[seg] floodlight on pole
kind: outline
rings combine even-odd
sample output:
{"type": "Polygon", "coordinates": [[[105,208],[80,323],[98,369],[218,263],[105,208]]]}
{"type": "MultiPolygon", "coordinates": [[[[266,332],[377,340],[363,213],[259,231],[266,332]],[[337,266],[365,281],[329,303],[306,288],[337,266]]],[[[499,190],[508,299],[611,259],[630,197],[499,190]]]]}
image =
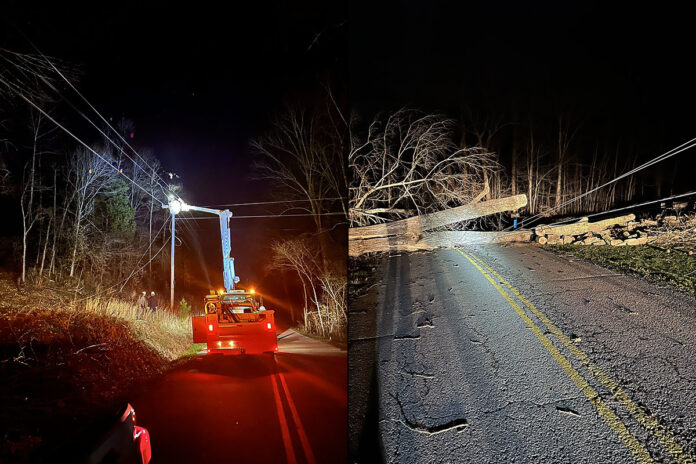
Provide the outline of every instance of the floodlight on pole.
{"type": "Polygon", "coordinates": [[[174,276],[175,233],[176,215],[183,211],[196,211],[209,213],[217,215],[220,221],[221,238],[223,265],[223,279],[226,292],[230,292],[235,288],[235,284],[240,281],[234,270],[234,258],[230,256],[231,250],[231,239],[229,227],[229,223],[232,213],[228,210],[221,210],[190,205],[171,194],[168,199],[168,204],[162,204],[162,208],[170,210],[172,222],[171,239],[171,261],[170,306],[173,312],[174,306],[174,287],[175,283],[174,276]]]}
{"type": "Polygon", "coordinates": [[[172,215],[175,215],[182,211],[183,207],[183,203],[179,200],[175,199],[173,199],[169,201],[169,208],[172,215]]]}
{"type": "Polygon", "coordinates": [[[168,205],[161,205],[165,209],[169,209],[171,216],[171,246],[170,269],[170,310],[174,312],[174,291],[175,285],[174,271],[175,237],[175,231],[176,215],[182,211],[186,211],[188,209],[186,203],[170,195],[168,205]]]}

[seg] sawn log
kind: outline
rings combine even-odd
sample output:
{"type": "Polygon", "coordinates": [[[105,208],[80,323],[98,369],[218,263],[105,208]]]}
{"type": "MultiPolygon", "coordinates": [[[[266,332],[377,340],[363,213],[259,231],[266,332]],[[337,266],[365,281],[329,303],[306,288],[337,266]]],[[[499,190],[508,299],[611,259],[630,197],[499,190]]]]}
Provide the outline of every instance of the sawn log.
{"type": "Polygon", "coordinates": [[[617,225],[625,226],[631,221],[635,220],[635,214],[628,214],[628,215],[612,218],[590,223],[587,218],[583,218],[576,222],[570,224],[552,225],[540,225],[535,228],[535,232],[536,236],[555,235],[553,236],[579,235],[590,232],[593,233],[599,233],[604,230],[617,225]]]}
{"type": "Polygon", "coordinates": [[[349,241],[395,236],[410,236],[410,243],[424,232],[435,228],[492,214],[508,211],[513,211],[525,206],[527,202],[526,195],[522,194],[509,197],[481,202],[472,203],[446,210],[387,223],[349,229],[349,241]]]}
{"type": "Polygon", "coordinates": [[[349,242],[349,256],[357,256],[370,252],[389,251],[393,252],[406,251],[417,251],[430,250],[440,247],[450,247],[486,243],[530,242],[533,233],[528,229],[527,231],[504,232],[462,231],[446,231],[427,233],[423,236],[415,238],[410,235],[398,237],[385,237],[363,240],[354,240],[349,242]]]}

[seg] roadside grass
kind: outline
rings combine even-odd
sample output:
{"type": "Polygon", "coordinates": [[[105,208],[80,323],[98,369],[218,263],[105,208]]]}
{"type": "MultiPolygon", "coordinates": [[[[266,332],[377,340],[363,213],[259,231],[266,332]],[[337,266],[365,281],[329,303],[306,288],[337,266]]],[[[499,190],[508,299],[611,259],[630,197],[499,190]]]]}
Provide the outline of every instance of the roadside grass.
{"type": "Polygon", "coordinates": [[[195,343],[190,346],[190,348],[180,357],[191,357],[195,356],[202,350],[206,348],[206,343],[195,343]]]}
{"type": "Polygon", "coordinates": [[[647,278],[652,281],[667,283],[689,293],[696,293],[696,255],[692,255],[679,251],[670,251],[654,247],[649,245],[616,247],[608,246],[587,246],[563,245],[561,246],[545,246],[545,248],[555,252],[568,254],[599,265],[622,272],[647,278]]]}
{"type": "Polygon", "coordinates": [[[40,285],[17,286],[11,274],[0,273],[0,379],[0,433],[5,437],[0,446],[0,462],[48,462],[53,452],[79,434],[77,428],[114,411],[123,402],[138,395],[141,386],[173,366],[173,362],[192,351],[190,318],[179,317],[166,311],[139,310],[130,303],[114,299],[74,301],[70,293],[40,285]]]}
{"type": "Polygon", "coordinates": [[[185,354],[190,349],[192,336],[190,317],[181,317],[166,310],[152,311],[148,309],[140,309],[128,302],[114,298],[106,299],[91,298],[83,302],[85,312],[99,316],[110,317],[130,323],[135,338],[145,343],[166,359],[172,361],[185,354]]]}

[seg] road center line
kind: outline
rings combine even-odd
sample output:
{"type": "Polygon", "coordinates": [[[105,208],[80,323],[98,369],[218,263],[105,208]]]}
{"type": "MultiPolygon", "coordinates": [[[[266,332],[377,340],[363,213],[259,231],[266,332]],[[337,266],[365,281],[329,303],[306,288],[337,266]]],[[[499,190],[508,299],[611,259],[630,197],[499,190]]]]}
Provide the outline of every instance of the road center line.
{"type": "Polygon", "coordinates": [[[650,463],[654,462],[647,451],[628,430],[625,425],[612,410],[608,408],[602,399],[580,374],[574,369],[570,363],[558,350],[514,300],[510,296],[480,265],[465,253],[457,249],[494,287],[501,294],[558,363],[598,412],[600,416],[622,441],[631,452],[639,463],[650,463]]]}
{"type": "Polygon", "coordinates": [[[623,389],[603,371],[554,324],[536,306],[523,296],[499,274],[473,253],[468,253],[483,266],[514,294],[517,298],[539,318],[552,334],[556,336],[571,353],[586,366],[589,370],[613,395],[649,433],[656,437],[665,450],[680,464],[691,464],[695,463],[694,457],[685,452],[676,440],[671,431],[659,423],[658,419],[633,402],[623,389]]]}
{"type": "Polygon", "coordinates": [[[277,374],[275,368],[275,358],[273,361],[274,368],[271,377],[271,381],[273,388],[276,406],[276,409],[281,429],[282,438],[288,464],[297,464],[296,458],[291,438],[289,431],[285,413],[280,396],[279,390],[277,384],[277,374]]]}
{"type": "Polygon", "coordinates": [[[313,453],[303,426],[293,400],[286,383],[284,375],[278,371],[276,362],[275,367],[277,376],[279,377],[286,397],[287,398],[292,417],[296,427],[308,464],[316,464],[316,460],[313,453]]]}

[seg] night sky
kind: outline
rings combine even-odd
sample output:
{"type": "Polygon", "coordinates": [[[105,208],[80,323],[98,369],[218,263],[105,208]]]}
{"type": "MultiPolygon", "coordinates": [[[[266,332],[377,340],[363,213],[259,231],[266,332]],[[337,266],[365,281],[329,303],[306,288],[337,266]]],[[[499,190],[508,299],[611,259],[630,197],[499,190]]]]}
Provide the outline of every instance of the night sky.
{"type": "Polygon", "coordinates": [[[693,73],[687,59],[694,45],[688,14],[663,3],[647,7],[618,2],[531,2],[455,2],[431,2],[384,2],[376,6],[370,3],[352,8],[350,46],[351,101],[353,105],[371,112],[388,107],[410,105],[436,111],[456,111],[462,106],[486,106],[502,112],[530,112],[541,106],[558,106],[580,115],[602,115],[606,118],[635,116],[637,110],[646,121],[677,115],[655,115],[659,112],[690,114],[689,103],[694,102],[693,73]]]}
{"type": "MultiPolygon", "coordinates": [[[[165,2],[98,2],[72,8],[55,1],[39,8],[15,1],[17,13],[22,19],[13,21],[44,53],[80,66],[82,74],[79,88],[102,113],[116,119],[124,116],[134,121],[136,128],[135,144],[151,148],[166,168],[180,175],[191,196],[190,201],[204,204],[255,201],[265,194],[266,186],[249,184],[248,138],[267,129],[269,115],[282,107],[283,100],[299,93],[309,91],[341,65],[340,57],[327,49],[337,48],[340,19],[340,10],[328,10],[318,2],[295,7],[272,5],[261,2],[246,2],[225,12],[199,1],[178,9],[165,2]],[[310,48],[316,34],[323,32],[318,41],[310,48]],[[211,185],[224,186],[223,192],[211,185]]],[[[5,31],[15,49],[30,51],[26,42],[11,31],[5,31]]]]}
{"type": "MultiPolygon", "coordinates": [[[[458,115],[463,107],[503,114],[509,118],[530,115],[544,120],[554,111],[570,112],[590,133],[601,126],[622,137],[643,138],[642,143],[669,148],[691,137],[692,115],[696,94],[689,58],[693,45],[688,15],[668,5],[645,7],[619,2],[534,2],[534,7],[516,2],[306,2],[244,2],[225,12],[204,1],[178,8],[154,2],[120,2],[68,7],[52,2],[42,7],[14,1],[9,23],[18,25],[44,52],[81,66],[80,89],[106,114],[116,118],[125,116],[135,121],[137,146],[152,147],[167,169],[181,175],[193,203],[208,204],[259,200],[272,186],[249,182],[248,138],[267,129],[269,116],[282,107],[283,101],[316,91],[324,82],[346,92],[351,107],[367,118],[377,112],[406,105],[458,115]]],[[[28,51],[28,45],[10,28],[4,27],[4,42],[15,50],[28,51]]]]}
{"type": "MultiPolygon", "coordinates": [[[[272,197],[273,186],[252,180],[248,138],[267,130],[270,115],[282,107],[283,101],[314,93],[325,83],[331,84],[352,109],[368,119],[376,112],[408,106],[457,115],[466,107],[511,118],[537,119],[547,125],[556,111],[568,112],[582,125],[587,140],[605,134],[637,145],[644,158],[693,138],[694,77],[689,63],[693,46],[689,15],[664,3],[648,8],[633,3],[607,2],[388,2],[233,2],[225,12],[217,3],[193,2],[177,8],[163,2],[95,2],[81,7],[52,2],[43,6],[14,1],[4,10],[6,23],[18,26],[44,53],[81,66],[80,90],[106,115],[135,121],[135,145],[152,148],[167,170],[182,176],[188,202],[209,205],[263,200],[272,197]]],[[[303,227],[300,222],[256,222],[235,225],[240,236],[260,230],[303,227]]],[[[0,37],[7,48],[25,52],[31,49],[12,27],[4,26],[0,37]]],[[[239,251],[240,274],[257,273],[248,267],[258,247],[239,251]]],[[[691,168],[694,156],[685,152],[678,160],[691,168]]],[[[213,221],[205,221],[205,234],[217,233],[213,221]]],[[[678,179],[680,185],[694,185],[686,174],[678,179]]],[[[238,214],[261,212],[254,208],[234,211],[238,214]]]]}
{"type": "MultiPolygon", "coordinates": [[[[150,148],[166,169],[179,175],[185,188],[184,199],[193,205],[215,205],[276,199],[273,185],[253,179],[253,157],[248,148],[249,138],[268,130],[270,115],[282,109],[284,102],[313,92],[326,82],[342,86],[345,32],[345,7],[316,2],[302,2],[291,5],[256,2],[230,5],[230,11],[223,11],[217,6],[196,1],[178,9],[165,2],[97,2],[68,8],[62,1],[39,5],[13,1],[0,35],[5,48],[25,52],[33,51],[12,25],[28,36],[42,52],[80,67],[79,89],[106,117],[131,119],[136,126],[134,144],[137,149],[150,148]]],[[[233,251],[238,272],[247,285],[263,280],[266,253],[264,240],[286,233],[298,233],[309,226],[303,219],[232,220],[233,251]]],[[[211,264],[209,271],[214,288],[222,284],[217,220],[206,220],[198,222],[198,236],[205,260],[211,264]]],[[[63,120],[87,139],[99,136],[82,121],[67,114],[63,120]]],[[[257,207],[231,208],[235,215],[266,214],[280,210],[257,207]]],[[[181,251],[179,257],[197,262],[194,239],[188,237],[190,256],[181,251]]]]}
{"type": "MultiPolygon", "coordinates": [[[[694,48],[693,30],[688,12],[668,2],[653,3],[643,6],[634,2],[441,2],[363,2],[351,2],[349,29],[349,85],[351,106],[366,119],[375,113],[406,106],[460,117],[470,111],[475,114],[488,114],[505,122],[525,122],[540,129],[537,140],[553,148],[552,132],[557,114],[564,114],[579,128],[580,158],[590,159],[594,146],[609,142],[618,148],[620,158],[634,153],[643,162],[694,137],[695,76],[689,58],[694,48]]],[[[678,193],[693,190],[694,184],[691,173],[696,164],[693,151],[688,151],[639,175],[639,182],[654,184],[656,175],[672,181],[671,192],[678,193]]],[[[509,153],[501,153],[503,161],[509,162],[509,153]]]]}

